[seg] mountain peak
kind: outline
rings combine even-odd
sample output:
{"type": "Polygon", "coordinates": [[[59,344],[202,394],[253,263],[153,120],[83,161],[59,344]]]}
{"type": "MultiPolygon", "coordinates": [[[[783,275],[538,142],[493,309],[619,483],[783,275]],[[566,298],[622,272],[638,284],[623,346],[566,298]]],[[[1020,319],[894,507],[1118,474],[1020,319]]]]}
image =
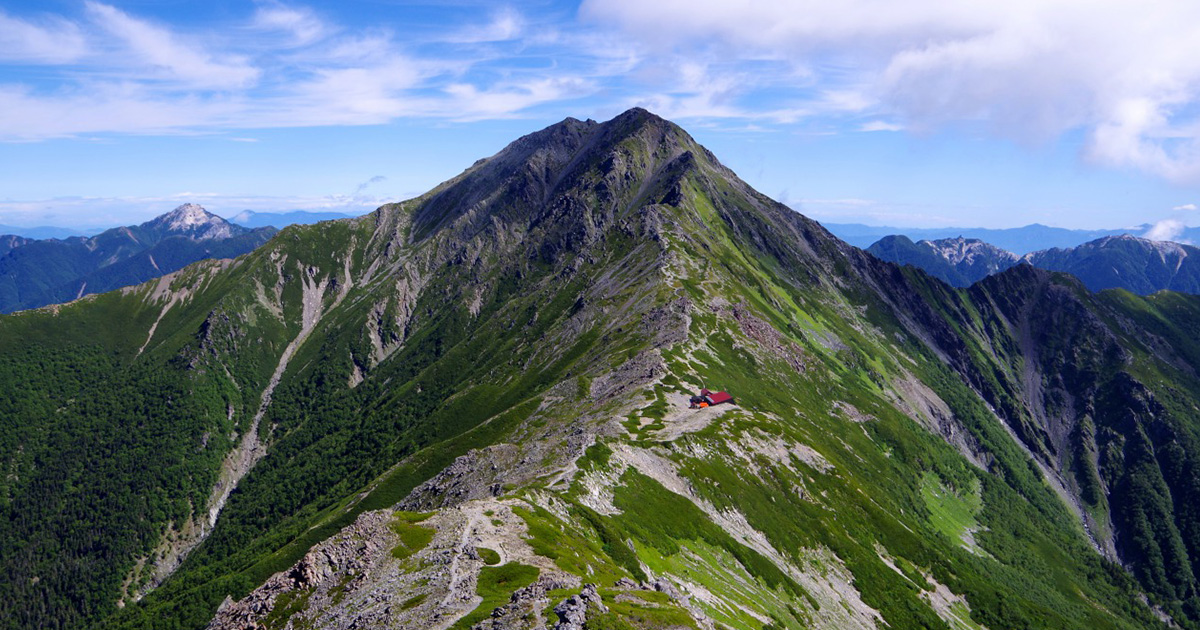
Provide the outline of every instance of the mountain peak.
{"type": "Polygon", "coordinates": [[[1137,248],[1148,251],[1154,251],[1161,255],[1187,255],[1187,249],[1193,247],[1188,244],[1165,240],[1156,240],[1129,234],[1120,234],[1118,235],[1106,236],[1096,240],[1087,242],[1075,248],[1081,251],[1094,250],[1121,246],[1137,248]]]}
{"type": "MultiPolygon", "coordinates": [[[[570,190],[590,198],[571,199],[586,205],[610,206],[605,211],[617,211],[609,203],[620,197],[632,203],[641,185],[667,173],[664,167],[686,152],[716,165],[716,158],[698,145],[682,128],[641,108],[633,108],[605,122],[586,121],[570,118],[519,138],[492,156],[478,161],[460,176],[444,184],[422,199],[414,217],[414,236],[419,240],[466,217],[465,227],[469,233],[488,225],[492,218],[531,225],[563,209],[549,207],[564,200],[560,196],[570,190]]],[[[679,161],[675,166],[684,167],[693,162],[679,161]]]]}
{"type": "Polygon", "coordinates": [[[906,236],[896,235],[882,238],[866,250],[881,259],[902,264],[912,264],[955,286],[964,287],[972,284],[980,279],[1013,266],[1018,260],[1014,254],[977,239],[960,236],[933,240],[924,240],[914,243],[906,236]]]}
{"type": "Polygon", "coordinates": [[[200,205],[192,203],[186,203],[179,206],[162,217],[171,228],[178,229],[185,229],[192,226],[209,224],[215,220],[219,221],[223,220],[209,212],[200,205]]]}
{"type": "Polygon", "coordinates": [[[171,211],[146,223],[142,227],[181,236],[196,240],[224,239],[241,232],[242,228],[232,225],[224,219],[207,211],[204,207],[194,203],[185,203],[171,211]]]}
{"type": "Polygon", "coordinates": [[[993,273],[1014,263],[1018,259],[1015,255],[976,238],[959,237],[927,241],[923,241],[938,254],[954,265],[982,263],[988,269],[988,273],[993,273]]]}
{"type": "MultiPolygon", "coordinates": [[[[949,291],[928,277],[873,260],[737,178],[681,129],[643,110],[631,110],[605,123],[569,119],[523,138],[429,193],[360,219],[296,228],[234,264],[209,263],[165,280],[45,312],[0,319],[0,382],[18,384],[23,395],[3,397],[6,425],[0,535],[0,630],[30,627],[207,627],[215,630],[304,623],[313,627],[545,627],[551,610],[594,627],[730,626],[925,627],[985,623],[990,627],[1137,628],[1155,623],[1149,600],[1180,611],[1197,581],[1189,559],[1200,556],[1189,513],[1140,490],[1146,484],[1183,503],[1196,496],[1189,410],[1200,403],[1190,366],[1200,363],[1187,323],[1200,320],[1200,301],[1095,300],[1065,275],[1019,268],[968,291],[949,291]],[[704,386],[729,392],[690,409],[704,386]],[[79,426],[98,436],[81,449],[71,428],[79,426]]],[[[217,221],[188,204],[125,236],[167,239],[162,251],[209,249],[166,228],[204,229],[217,221]]]]}
{"type": "Polygon", "coordinates": [[[626,124],[635,124],[640,125],[647,124],[656,126],[677,127],[675,124],[641,107],[633,107],[613,118],[609,123],[626,124]]]}

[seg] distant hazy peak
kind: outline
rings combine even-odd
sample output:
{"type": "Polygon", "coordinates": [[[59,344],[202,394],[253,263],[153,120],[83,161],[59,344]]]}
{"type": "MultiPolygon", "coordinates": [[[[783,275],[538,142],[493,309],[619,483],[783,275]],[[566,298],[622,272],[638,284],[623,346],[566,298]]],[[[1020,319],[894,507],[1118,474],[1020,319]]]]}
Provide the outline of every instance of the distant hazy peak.
{"type": "Polygon", "coordinates": [[[253,219],[256,216],[260,214],[247,209],[227,219],[230,222],[238,224],[242,224],[253,219]]]}

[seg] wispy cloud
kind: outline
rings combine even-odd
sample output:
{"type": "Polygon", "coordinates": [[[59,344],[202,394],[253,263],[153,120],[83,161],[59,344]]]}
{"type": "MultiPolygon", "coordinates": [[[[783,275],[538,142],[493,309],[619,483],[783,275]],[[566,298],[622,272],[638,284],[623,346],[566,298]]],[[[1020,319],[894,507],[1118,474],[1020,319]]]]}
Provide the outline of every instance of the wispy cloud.
{"type": "Polygon", "coordinates": [[[321,19],[310,9],[302,7],[294,7],[275,2],[270,2],[259,7],[254,16],[253,25],[262,30],[284,32],[290,36],[291,44],[295,46],[304,46],[327,37],[334,29],[321,19]]]}
{"type": "Polygon", "coordinates": [[[859,130],[863,132],[877,132],[881,131],[890,132],[904,131],[905,127],[897,124],[879,120],[873,120],[860,125],[859,130]]]}
{"type": "MultiPolygon", "coordinates": [[[[511,118],[530,108],[594,93],[599,87],[589,78],[604,73],[578,66],[593,63],[584,59],[559,68],[552,52],[566,44],[539,28],[534,43],[523,41],[529,22],[515,9],[500,9],[475,25],[410,42],[397,37],[394,25],[381,24],[364,29],[344,28],[308,7],[267,0],[239,21],[221,25],[164,24],[95,0],[88,0],[74,22],[63,16],[35,20],[0,15],[0,59],[37,60],[54,67],[35,82],[19,83],[0,79],[0,141],[24,141],[95,134],[187,134],[244,129],[383,124],[409,116],[462,121],[511,118]],[[547,61],[509,67],[495,62],[511,52],[547,61]]],[[[593,65],[606,66],[610,60],[602,54],[593,65]]]]}
{"type": "Polygon", "coordinates": [[[358,185],[352,195],[353,196],[358,196],[369,187],[387,180],[386,176],[376,175],[358,185]]]}
{"type": "MultiPolygon", "coordinates": [[[[824,199],[817,198],[794,200],[784,202],[798,212],[827,223],[857,223],[898,227],[962,227],[964,208],[958,207],[952,208],[921,204],[891,202],[883,200],[849,197],[824,199]]],[[[993,227],[1006,227],[998,224],[993,227]]]]}
{"type": "Polygon", "coordinates": [[[381,124],[412,116],[458,121],[513,118],[587,99],[588,110],[609,115],[629,105],[642,105],[691,124],[737,128],[794,126],[812,134],[878,131],[921,133],[962,126],[1031,144],[1074,133],[1087,139],[1082,155],[1094,164],[1145,171],[1179,183],[1200,183],[1200,40],[1193,31],[1200,18],[1200,4],[1167,0],[1140,5],[1121,0],[1015,0],[999,4],[935,0],[883,3],[876,0],[743,2],[715,0],[583,0],[577,11],[521,11],[518,5],[455,15],[460,22],[420,27],[385,19],[368,25],[340,23],[335,9],[282,0],[261,0],[241,14],[223,14],[219,21],[165,23],[142,10],[86,0],[81,11],[56,15],[0,10],[0,64],[39,64],[39,74],[0,78],[0,141],[109,133],[191,133],[276,127],[381,124]]]}
{"type": "Polygon", "coordinates": [[[446,42],[465,44],[474,44],[507,41],[517,39],[525,34],[526,20],[521,14],[511,8],[505,8],[495,12],[487,24],[466,27],[456,32],[450,33],[443,38],[446,42]]]}
{"type": "Polygon", "coordinates": [[[224,99],[175,98],[155,92],[135,83],[88,81],[47,94],[38,93],[26,86],[0,86],[0,110],[6,113],[0,117],[0,139],[32,141],[52,137],[63,137],[96,133],[182,133],[206,127],[215,128],[235,119],[239,109],[236,103],[224,99]]]}
{"type": "Polygon", "coordinates": [[[194,42],[184,42],[171,30],[134,17],[110,5],[88,1],[85,6],[97,24],[129,52],[126,62],[149,72],[152,78],[174,79],[196,88],[230,89],[247,87],[258,79],[261,72],[242,56],[229,54],[217,55],[208,52],[194,42]]]}
{"type": "Polygon", "coordinates": [[[584,80],[572,77],[555,79],[541,79],[515,83],[504,83],[484,88],[466,83],[458,83],[447,86],[444,91],[452,98],[455,113],[451,116],[457,120],[465,121],[509,117],[514,113],[541,103],[585,96],[596,88],[584,80]]]}
{"type": "Polygon", "coordinates": [[[80,28],[76,25],[64,19],[55,17],[46,18],[36,21],[20,19],[7,15],[0,10],[0,60],[52,64],[61,64],[73,62],[86,54],[87,45],[80,28]]]}

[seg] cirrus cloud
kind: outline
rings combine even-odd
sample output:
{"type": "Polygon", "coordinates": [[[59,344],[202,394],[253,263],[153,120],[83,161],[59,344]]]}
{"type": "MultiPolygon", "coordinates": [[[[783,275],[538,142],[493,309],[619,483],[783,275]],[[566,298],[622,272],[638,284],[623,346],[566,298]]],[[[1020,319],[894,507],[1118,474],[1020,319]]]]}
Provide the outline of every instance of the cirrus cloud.
{"type": "Polygon", "coordinates": [[[460,121],[509,118],[540,104],[571,99],[595,91],[587,70],[548,67],[564,43],[539,28],[533,41],[521,40],[530,21],[515,9],[501,9],[478,24],[463,24],[401,39],[396,24],[381,22],[366,28],[348,28],[307,7],[265,0],[251,13],[223,23],[163,23],[96,0],[86,0],[78,16],[16,17],[0,12],[0,63],[37,61],[48,68],[26,81],[0,77],[0,141],[29,141],[100,134],[195,134],[247,129],[385,124],[403,118],[422,117],[460,121]],[[499,62],[512,51],[547,62],[510,68],[499,62]]]}
{"type": "Polygon", "coordinates": [[[793,128],[815,134],[893,131],[919,134],[963,126],[1025,143],[1052,141],[1067,134],[1084,138],[1082,157],[1096,164],[1138,170],[1190,185],[1200,179],[1200,4],[1176,0],[1015,0],[999,4],[953,0],[775,0],[583,0],[578,9],[558,7],[535,12],[505,5],[479,15],[458,10],[454,25],[432,20],[421,30],[392,18],[356,25],[336,21],[337,8],[315,9],[281,0],[261,0],[241,15],[225,13],[208,21],[170,23],[97,0],[86,0],[75,14],[53,15],[0,11],[0,64],[38,64],[38,72],[14,71],[0,79],[0,141],[113,133],[193,133],[275,127],[382,124],[413,116],[455,121],[513,118],[551,107],[576,113],[581,99],[599,116],[636,104],[695,125],[730,123],[736,130],[793,128]]]}
{"type": "Polygon", "coordinates": [[[251,65],[247,59],[235,55],[215,56],[192,43],[184,42],[171,30],[134,17],[112,6],[88,0],[85,5],[96,23],[132,54],[129,59],[138,62],[152,72],[159,71],[166,77],[180,81],[197,88],[238,88],[250,85],[260,76],[260,71],[251,65]]]}
{"type": "Polygon", "coordinates": [[[55,17],[36,21],[21,19],[7,15],[0,10],[0,60],[52,64],[73,62],[87,53],[87,47],[84,37],[76,25],[64,19],[55,17]]]}

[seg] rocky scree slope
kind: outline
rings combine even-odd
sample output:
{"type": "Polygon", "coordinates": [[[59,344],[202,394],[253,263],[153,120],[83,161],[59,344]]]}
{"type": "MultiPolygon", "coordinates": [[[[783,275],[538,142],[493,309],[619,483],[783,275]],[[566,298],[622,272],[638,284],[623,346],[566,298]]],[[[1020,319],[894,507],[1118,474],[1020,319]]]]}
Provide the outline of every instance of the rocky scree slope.
{"type": "Polygon", "coordinates": [[[36,240],[10,236],[0,237],[0,314],[73,300],[85,295],[104,292],[137,284],[178,270],[196,261],[207,258],[232,258],[250,251],[268,240],[276,232],[274,228],[248,229],[232,224],[190,202],[141,225],[114,228],[92,237],[36,240]]]}
{"type": "Polygon", "coordinates": [[[1191,346],[1177,345],[1200,314],[1189,296],[1093,296],[1067,277],[1012,270],[966,292],[950,288],[918,271],[884,263],[831,237],[822,227],[749,188],[678,127],[641,109],[602,123],[569,120],[525,137],[420,198],[357,219],[285,229],[267,245],[235,261],[206,262],[133,289],[0,319],[0,378],[25,384],[0,400],[17,420],[0,445],[3,464],[0,615],[12,628],[60,623],[110,628],[287,627],[551,628],[982,627],[1136,628],[1194,624],[1189,507],[1171,481],[1186,480],[1192,455],[1186,409],[1197,397],[1191,346]],[[700,385],[732,391],[738,405],[688,411],[686,399],[700,385]],[[1079,403],[1089,399],[1109,415],[1092,423],[1112,430],[1092,448],[1079,403]],[[1045,305],[1076,337],[1059,339],[1038,320],[1045,305]],[[64,368],[82,357],[107,368],[80,374],[64,368]],[[96,436],[79,448],[67,447],[83,425],[96,436]],[[115,460],[121,475],[84,475],[115,460]],[[1079,371],[1052,381],[1068,359],[1079,371]],[[1101,482],[1084,486],[1092,462],[1101,482]]]}

